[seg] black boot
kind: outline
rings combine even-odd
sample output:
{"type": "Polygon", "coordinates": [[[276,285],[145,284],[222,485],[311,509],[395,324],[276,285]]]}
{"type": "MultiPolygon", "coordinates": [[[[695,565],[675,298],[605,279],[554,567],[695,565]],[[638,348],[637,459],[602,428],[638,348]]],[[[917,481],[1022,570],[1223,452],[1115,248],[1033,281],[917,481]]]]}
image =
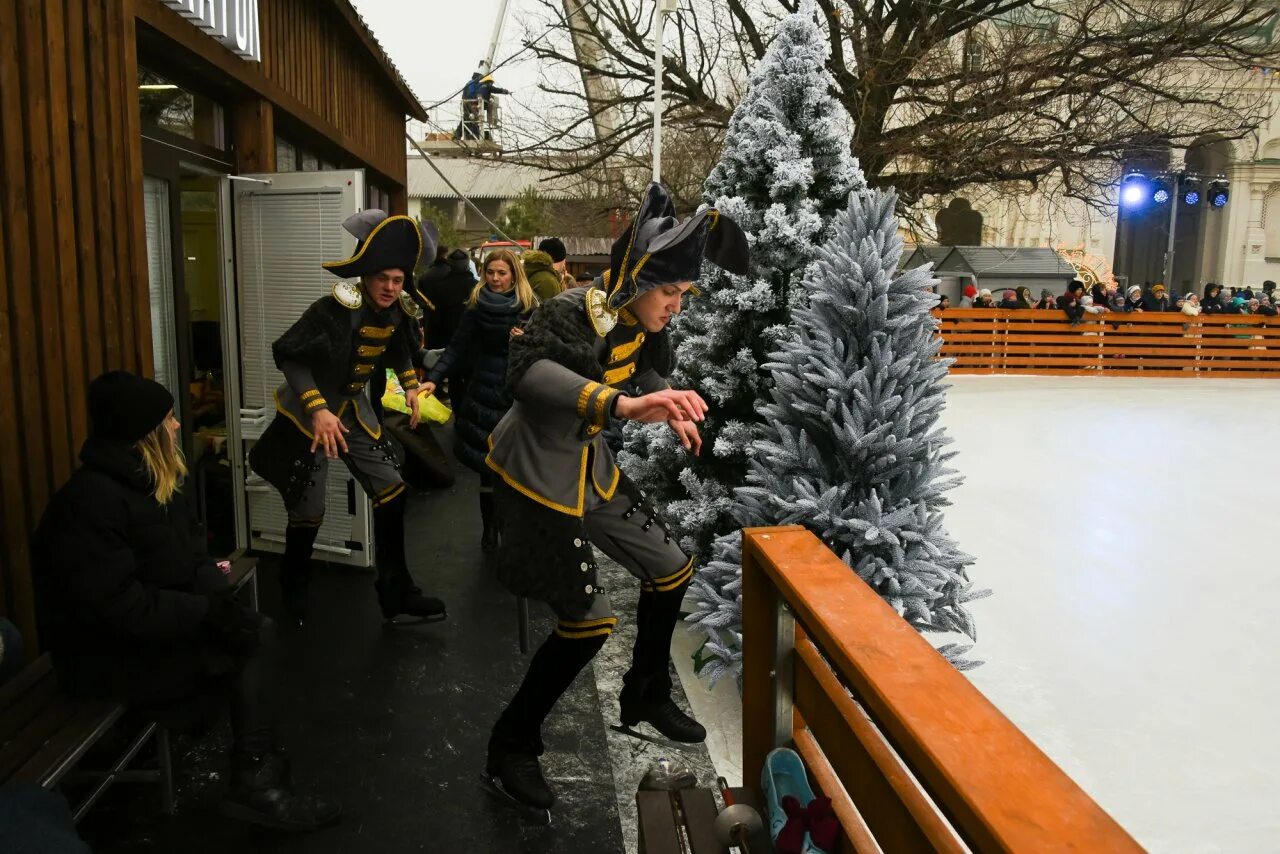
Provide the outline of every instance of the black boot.
{"type": "Polygon", "coordinates": [[[498,549],[500,542],[500,528],[492,489],[482,486],[479,498],[483,529],[481,541],[482,552],[493,552],[498,549]]]}
{"type": "Polygon", "coordinates": [[[705,728],[679,708],[671,698],[672,683],[670,675],[670,646],[681,603],[692,575],[687,569],[666,578],[681,582],[676,586],[663,591],[664,579],[643,585],[637,610],[638,633],[634,649],[632,666],[623,678],[624,686],[620,696],[620,715],[624,732],[642,722],[647,722],[665,738],[682,743],[698,743],[706,740],[705,728]]]}
{"type": "Polygon", "coordinates": [[[542,749],[530,744],[516,744],[495,735],[490,739],[486,764],[486,774],[490,780],[500,785],[501,791],[519,803],[537,809],[550,809],[555,803],[555,796],[542,773],[538,757],[542,749]]]}
{"type": "Polygon", "coordinates": [[[439,599],[427,596],[414,584],[408,571],[405,556],[404,501],[402,497],[374,509],[375,555],[378,573],[375,588],[383,615],[389,622],[399,615],[415,617],[421,622],[434,622],[447,618],[445,604],[439,599]]]}
{"type": "Polygon", "coordinates": [[[291,525],[287,525],[285,537],[285,551],[280,564],[280,579],[283,606],[289,622],[301,625],[307,614],[310,567],[314,544],[320,525],[291,525]]]}
{"type": "Polygon", "coordinates": [[[280,750],[256,754],[238,751],[232,755],[231,788],[219,807],[222,815],[277,830],[306,832],[336,824],[342,815],[338,805],[313,796],[305,796],[294,793],[288,780],[288,760],[280,750]]]}
{"type": "Polygon", "coordinates": [[[492,732],[486,771],[490,778],[500,783],[504,792],[524,804],[539,809],[548,809],[556,799],[542,775],[537,757],[543,753],[541,730],[543,722],[560,697],[603,645],[615,620],[601,619],[595,627],[560,627],[539,647],[516,694],[501,715],[492,732]],[[602,632],[589,637],[591,630],[602,632]],[[576,637],[565,636],[576,632],[576,637]]]}

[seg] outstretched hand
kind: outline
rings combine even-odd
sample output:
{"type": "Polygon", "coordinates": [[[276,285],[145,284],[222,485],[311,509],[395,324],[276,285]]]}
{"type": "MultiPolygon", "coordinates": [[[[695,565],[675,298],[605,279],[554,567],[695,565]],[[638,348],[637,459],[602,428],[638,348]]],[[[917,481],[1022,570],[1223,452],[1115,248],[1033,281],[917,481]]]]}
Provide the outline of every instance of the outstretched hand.
{"type": "Polygon", "coordinates": [[[666,389],[636,397],[624,396],[618,399],[616,413],[618,417],[645,423],[656,423],[665,421],[686,422],[697,422],[702,421],[708,408],[706,403],[696,392],[670,389],[666,389]]]}
{"type": "Polygon", "coordinates": [[[682,421],[668,420],[668,424],[680,441],[685,450],[696,456],[700,454],[702,442],[697,426],[692,421],[682,421]]]}

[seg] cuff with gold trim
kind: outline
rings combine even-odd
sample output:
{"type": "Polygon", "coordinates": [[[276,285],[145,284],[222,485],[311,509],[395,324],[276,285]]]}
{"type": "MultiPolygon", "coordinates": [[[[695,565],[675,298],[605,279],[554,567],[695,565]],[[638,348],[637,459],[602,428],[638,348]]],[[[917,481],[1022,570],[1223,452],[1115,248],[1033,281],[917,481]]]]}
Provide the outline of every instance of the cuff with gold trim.
{"type": "Polygon", "coordinates": [[[397,375],[400,380],[402,388],[406,390],[415,389],[420,386],[415,369],[406,371],[400,372],[397,375]]]}
{"type": "Polygon", "coordinates": [[[304,411],[309,414],[314,412],[327,406],[327,401],[323,398],[318,390],[313,389],[303,393],[300,397],[303,404],[304,411]]]}

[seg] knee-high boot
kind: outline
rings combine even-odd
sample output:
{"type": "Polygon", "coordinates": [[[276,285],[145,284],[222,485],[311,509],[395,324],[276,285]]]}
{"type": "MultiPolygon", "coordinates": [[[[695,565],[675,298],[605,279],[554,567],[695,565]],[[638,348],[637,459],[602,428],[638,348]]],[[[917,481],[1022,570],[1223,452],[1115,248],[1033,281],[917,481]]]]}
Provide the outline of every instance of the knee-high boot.
{"type": "Polygon", "coordinates": [[[482,552],[495,552],[500,545],[501,526],[493,492],[493,475],[482,476],[479,494],[479,500],[483,529],[481,543],[482,552]]]}
{"type": "Polygon", "coordinates": [[[408,571],[405,553],[404,498],[398,497],[389,502],[374,508],[375,559],[378,573],[375,587],[382,612],[388,621],[399,615],[407,615],[426,621],[444,620],[447,615],[444,603],[439,599],[425,595],[414,583],[408,571]]]}
{"type": "Polygon", "coordinates": [[[307,614],[310,565],[314,545],[319,529],[319,524],[288,524],[285,534],[285,550],[280,563],[280,580],[284,609],[290,621],[299,624],[303,622],[307,614]]]}
{"type": "Polygon", "coordinates": [[[538,808],[549,808],[554,802],[554,796],[542,775],[538,759],[544,749],[541,736],[543,722],[558,700],[603,645],[617,620],[611,617],[595,621],[588,627],[567,627],[562,622],[535,653],[521,686],[496,723],[489,742],[487,770],[490,776],[499,779],[508,794],[525,803],[538,808]]]}
{"type": "Polygon", "coordinates": [[[624,687],[620,697],[620,712],[623,726],[634,726],[642,721],[649,723],[667,738],[677,742],[694,743],[705,740],[706,731],[700,724],[681,710],[671,698],[670,647],[683,596],[694,574],[690,563],[672,575],[643,584],[637,611],[637,638],[633,651],[632,665],[623,678],[624,687]]]}

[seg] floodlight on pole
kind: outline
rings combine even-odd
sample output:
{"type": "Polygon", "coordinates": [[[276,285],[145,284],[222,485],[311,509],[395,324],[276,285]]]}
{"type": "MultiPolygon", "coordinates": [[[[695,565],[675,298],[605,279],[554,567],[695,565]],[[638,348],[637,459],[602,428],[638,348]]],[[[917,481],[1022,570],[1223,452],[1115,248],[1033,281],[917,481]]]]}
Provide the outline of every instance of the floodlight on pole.
{"type": "Polygon", "coordinates": [[[1134,209],[1144,206],[1151,199],[1151,184],[1148,178],[1141,173],[1130,173],[1123,178],[1120,187],[1120,202],[1123,207],[1134,209]]]}
{"type": "Polygon", "coordinates": [[[1207,188],[1205,197],[1208,202],[1211,209],[1220,209],[1228,205],[1230,192],[1229,187],[1229,182],[1224,179],[1219,179],[1209,183],[1207,188]]]}

